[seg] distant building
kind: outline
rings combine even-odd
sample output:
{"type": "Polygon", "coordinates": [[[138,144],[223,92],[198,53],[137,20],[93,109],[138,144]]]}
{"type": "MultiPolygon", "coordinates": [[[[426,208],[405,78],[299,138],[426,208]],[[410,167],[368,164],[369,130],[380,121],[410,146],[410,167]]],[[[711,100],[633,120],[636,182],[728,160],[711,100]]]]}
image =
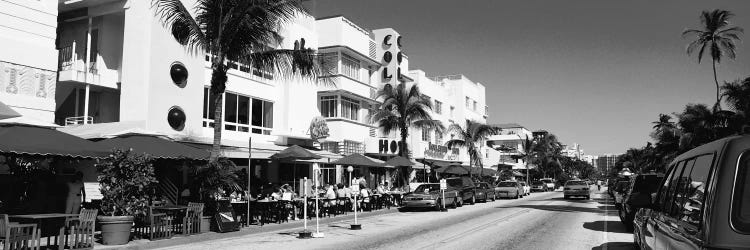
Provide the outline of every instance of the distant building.
{"type": "Polygon", "coordinates": [[[581,160],[583,160],[584,152],[580,145],[576,143],[573,144],[573,145],[569,147],[567,146],[562,150],[562,154],[569,157],[581,160]]]}
{"type": "Polygon", "coordinates": [[[618,155],[612,154],[606,154],[604,155],[600,155],[595,157],[593,166],[594,165],[602,174],[605,174],[609,172],[609,170],[615,167],[615,162],[617,161],[618,155]]]}
{"type": "Polygon", "coordinates": [[[533,139],[534,135],[531,131],[520,125],[515,123],[507,123],[493,125],[502,129],[500,134],[489,137],[487,141],[487,145],[499,151],[499,164],[509,166],[513,169],[525,169],[527,164],[521,159],[516,159],[519,155],[523,154],[523,144],[526,138],[533,139]]]}

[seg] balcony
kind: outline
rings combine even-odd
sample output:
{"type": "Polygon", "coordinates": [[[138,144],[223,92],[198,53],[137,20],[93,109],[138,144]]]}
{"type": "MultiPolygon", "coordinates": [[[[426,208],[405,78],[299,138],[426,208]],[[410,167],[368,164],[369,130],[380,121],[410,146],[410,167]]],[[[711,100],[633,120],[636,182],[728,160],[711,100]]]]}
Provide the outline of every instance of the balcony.
{"type": "Polygon", "coordinates": [[[77,55],[76,50],[78,44],[74,40],[72,44],[63,47],[59,49],[58,67],[59,81],[64,82],[73,82],[86,83],[100,85],[101,81],[101,78],[99,74],[96,61],[90,62],[87,70],[85,61],[77,55]]]}

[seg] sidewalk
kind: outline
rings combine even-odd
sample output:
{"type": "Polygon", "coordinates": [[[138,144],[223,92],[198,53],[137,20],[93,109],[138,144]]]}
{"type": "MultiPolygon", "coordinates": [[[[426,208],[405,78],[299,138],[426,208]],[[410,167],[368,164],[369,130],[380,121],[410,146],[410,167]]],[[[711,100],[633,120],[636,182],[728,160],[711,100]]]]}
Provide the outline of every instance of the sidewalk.
{"type": "MultiPolygon", "coordinates": [[[[304,220],[297,220],[286,223],[278,224],[266,224],[262,226],[254,225],[242,228],[240,231],[224,233],[210,232],[196,235],[186,236],[176,236],[170,239],[151,241],[147,239],[136,240],[132,241],[125,245],[119,245],[115,246],[109,245],[103,245],[97,242],[94,246],[94,249],[121,250],[136,250],[162,248],[189,244],[221,239],[234,238],[271,232],[278,231],[302,231],[304,227],[304,220]]],[[[330,217],[320,218],[320,225],[354,220],[354,215],[352,211],[346,215],[341,215],[334,217],[330,217]]],[[[394,208],[362,213],[358,213],[358,218],[366,218],[398,212],[398,208],[394,208]]],[[[315,225],[316,221],[314,218],[308,221],[308,230],[315,231],[315,225]]]]}

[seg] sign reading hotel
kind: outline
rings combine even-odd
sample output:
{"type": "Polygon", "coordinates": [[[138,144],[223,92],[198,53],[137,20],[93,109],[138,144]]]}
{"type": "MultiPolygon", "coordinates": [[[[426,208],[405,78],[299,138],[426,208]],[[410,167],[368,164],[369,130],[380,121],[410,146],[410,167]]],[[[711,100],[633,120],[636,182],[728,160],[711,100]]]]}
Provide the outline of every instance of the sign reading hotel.
{"type": "Polygon", "coordinates": [[[402,143],[398,140],[394,139],[371,138],[367,140],[365,152],[369,153],[373,153],[389,155],[396,155],[399,153],[399,149],[402,147],[402,143]]]}

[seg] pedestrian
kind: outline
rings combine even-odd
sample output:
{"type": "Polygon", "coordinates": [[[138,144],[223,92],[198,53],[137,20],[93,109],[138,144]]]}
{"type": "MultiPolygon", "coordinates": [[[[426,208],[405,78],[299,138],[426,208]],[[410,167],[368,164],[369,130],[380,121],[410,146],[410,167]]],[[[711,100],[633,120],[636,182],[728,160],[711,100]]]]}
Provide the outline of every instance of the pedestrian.
{"type": "Polygon", "coordinates": [[[601,190],[601,186],[602,184],[601,180],[597,180],[597,185],[599,192],[601,190]]]}
{"type": "Polygon", "coordinates": [[[79,213],[82,202],[85,200],[85,193],[84,186],[82,181],[83,177],[83,173],[79,171],[70,179],[70,181],[66,183],[68,191],[66,202],[65,213],[70,214],[75,214],[79,213]]]}

